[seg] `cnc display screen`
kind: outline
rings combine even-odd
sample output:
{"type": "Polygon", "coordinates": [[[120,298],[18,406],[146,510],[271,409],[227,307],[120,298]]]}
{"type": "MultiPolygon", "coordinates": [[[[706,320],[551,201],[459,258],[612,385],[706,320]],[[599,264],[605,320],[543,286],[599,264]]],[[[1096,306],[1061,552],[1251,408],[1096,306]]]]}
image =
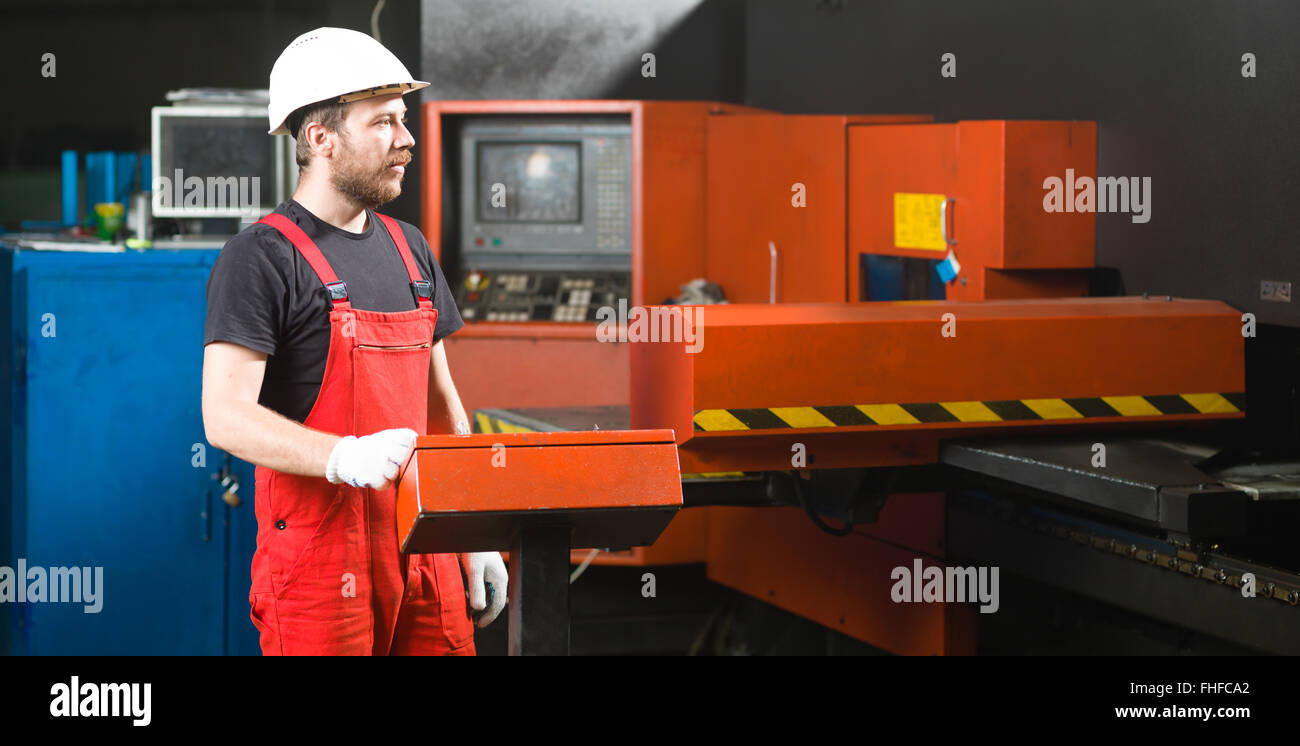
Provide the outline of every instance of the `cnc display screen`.
{"type": "Polygon", "coordinates": [[[486,222],[534,223],[560,222],[575,223],[580,221],[581,148],[579,142],[479,142],[477,146],[477,211],[479,220],[486,222]]]}

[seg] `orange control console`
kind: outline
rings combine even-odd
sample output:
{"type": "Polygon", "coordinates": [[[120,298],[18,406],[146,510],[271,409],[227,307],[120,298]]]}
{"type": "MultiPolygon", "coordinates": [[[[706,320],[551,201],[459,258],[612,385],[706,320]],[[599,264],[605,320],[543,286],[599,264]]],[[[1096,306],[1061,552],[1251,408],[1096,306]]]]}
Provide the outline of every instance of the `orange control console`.
{"type": "Polygon", "coordinates": [[[421,436],[398,481],[398,537],[405,553],[441,553],[510,550],[509,588],[486,588],[488,595],[507,593],[509,608],[508,650],[511,655],[561,655],[569,653],[568,599],[570,550],[574,547],[631,547],[653,544],[683,503],[676,447],[672,430],[549,432],[421,436]]]}
{"type": "Polygon", "coordinates": [[[521,527],[530,525],[569,526],[572,548],[626,548],[653,544],[683,503],[676,448],[671,430],[422,435],[399,480],[397,505],[399,540],[405,553],[464,552],[510,549],[521,527]]]}

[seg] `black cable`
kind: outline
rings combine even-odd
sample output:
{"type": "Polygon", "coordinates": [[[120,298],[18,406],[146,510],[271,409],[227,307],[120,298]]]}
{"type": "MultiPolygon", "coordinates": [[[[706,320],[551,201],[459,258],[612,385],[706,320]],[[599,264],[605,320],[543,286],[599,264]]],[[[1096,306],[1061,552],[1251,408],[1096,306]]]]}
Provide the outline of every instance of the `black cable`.
{"type": "Polygon", "coordinates": [[[810,506],[804,496],[800,477],[794,473],[793,477],[795,497],[807,515],[818,528],[831,535],[842,537],[851,533],[853,526],[853,507],[849,508],[849,517],[845,525],[841,528],[834,527],[823,521],[820,517],[810,506]]]}

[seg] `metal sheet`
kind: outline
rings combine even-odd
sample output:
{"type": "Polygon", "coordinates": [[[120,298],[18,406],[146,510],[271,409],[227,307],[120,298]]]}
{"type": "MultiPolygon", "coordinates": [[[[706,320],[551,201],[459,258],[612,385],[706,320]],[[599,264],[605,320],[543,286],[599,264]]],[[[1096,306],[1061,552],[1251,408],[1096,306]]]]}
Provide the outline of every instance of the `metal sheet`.
{"type": "Polygon", "coordinates": [[[1092,434],[1046,438],[1025,436],[947,441],[940,447],[940,458],[943,463],[1014,484],[1069,498],[1092,507],[1104,509],[1155,527],[1190,535],[1237,536],[1245,532],[1248,497],[1244,492],[1224,486],[1192,464],[1206,455],[1192,444],[1157,438],[1092,434]]]}

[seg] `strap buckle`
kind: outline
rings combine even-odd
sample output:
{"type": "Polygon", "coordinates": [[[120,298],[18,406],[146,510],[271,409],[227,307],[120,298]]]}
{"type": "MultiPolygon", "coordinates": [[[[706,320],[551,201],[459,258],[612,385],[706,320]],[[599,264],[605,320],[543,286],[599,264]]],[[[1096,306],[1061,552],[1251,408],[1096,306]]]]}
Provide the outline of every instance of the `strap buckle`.
{"type": "Polygon", "coordinates": [[[410,282],[412,290],[417,306],[421,299],[431,299],[432,295],[432,284],[428,281],[420,280],[410,282]]]}
{"type": "Polygon", "coordinates": [[[341,281],[337,281],[332,283],[327,283],[325,286],[328,292],[332,301],[346,301],[348,297],[345,282],[341,281]]]}

